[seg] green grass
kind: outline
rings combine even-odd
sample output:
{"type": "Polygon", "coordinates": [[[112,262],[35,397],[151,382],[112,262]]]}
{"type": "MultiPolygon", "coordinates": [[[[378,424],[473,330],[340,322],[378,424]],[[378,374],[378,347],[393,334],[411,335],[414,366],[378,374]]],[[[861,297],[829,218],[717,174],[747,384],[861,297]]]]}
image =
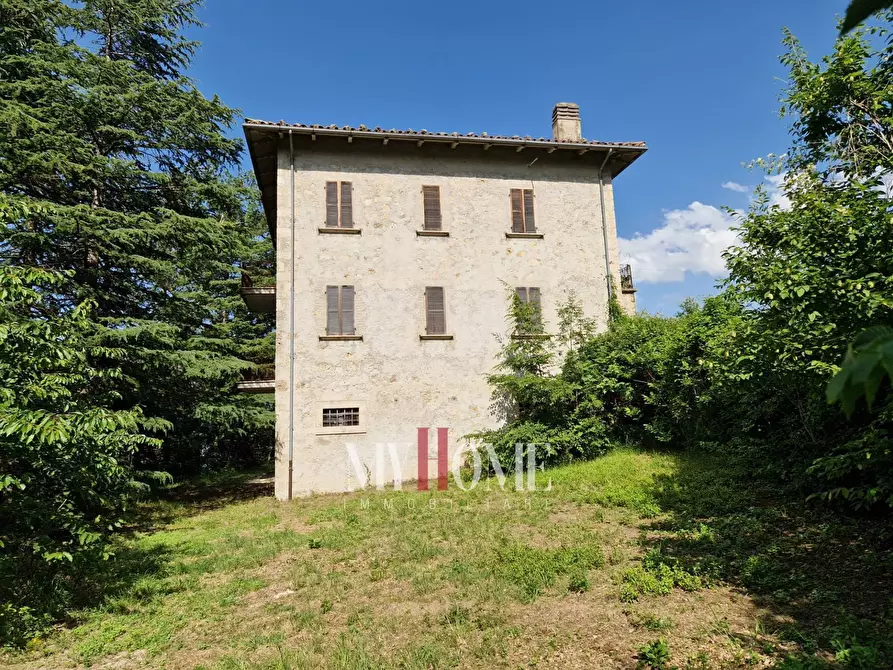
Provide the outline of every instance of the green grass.
{"type": "Polygon", "coordinates": [[[172,498],[142,506],[131,535],[123,539],[103,581],[108,586],[95,606],[74,613],[63,629],[24,652],[0,657],[0,663],[29,668],[59,668],[74,665],[224,669],[519,667],[629,667],[658,634],[667,640],[674,665],[682,667],[875,667],[890,661],[890,552],[880,523],[842,518],[827,510],[809,508],[780,491],[763,489],[716,458],[622,450],[592,461],[541,473],[536,492],[501,491],[484,483],[471,492],[368,492],[276,502],[265,489],[232,474],[198,485],[179,486],[172,498]]]}

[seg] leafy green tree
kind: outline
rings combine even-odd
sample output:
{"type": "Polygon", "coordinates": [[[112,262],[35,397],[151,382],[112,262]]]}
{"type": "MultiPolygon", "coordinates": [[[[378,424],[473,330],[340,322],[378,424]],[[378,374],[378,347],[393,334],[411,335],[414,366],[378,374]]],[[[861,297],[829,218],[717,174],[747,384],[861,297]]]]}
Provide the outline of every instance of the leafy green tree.
{"type": "Polygon", "coordinates": [[[829,384],[827,390],[827,396],[830,403],[840,402],[848,416],[852,416],[859,401],[864,398],[868,406],[872,406],[883,384],[893,376],[893,328],[886,326],[879,326],[865,330],[850,345],[839,370],[829,384]]]}
{"type": "Polygon", "coordinates": [[[821,66],[809,63],[796,40],[787,35],[789,51],[786,61],[791,69],[792,82],[786,102],[797,118],[792,159],[797,167],[812,164],[828,195],[839,198],[835,221],[843,243],[839,248],[852,256],[837,255],[852,267],[850,277],[857,278],[856,264],[861,264],[865,281],[857,281],[843,303],[828,305],[830,314],[836,317],[841,306],[857,307],[855,322],[844,323],[850,340],[842,366],[826,389],[829,401],[841,400],[858,433],[816,462],[810,471],[838,484],[825,492],[828,497],[842,496],[858,507],[883,500],[893,505],[893,481],[890,476],[893,454],[886,436],[892,416],[886,372],[892,365],[889,328],[893,323],[893,299],[890,292],[890,175],[893,168],[893,113],[888,102],[893,91],[893,36],[889,30],[893,12],[880,13],[881,25],[870,32],[876,38],[870,42],[860,30],[838,40],[833,54],[825,58],[821,66]],[[870,407],[855,413],[858,395],[864,395],[870,407]]]}
{"type": "MultiPolygon", "coordinates": [[[[800,145],[795,156],[798,165],[819,164],[826,167],[825,174],[837,178],[841,173],[870,185],[878,175],[889,175],[893,167],[893,116],[890,112],[889,101],[893,92],[893,48],[887,28],[883,26],[874,31],[886,44],[877,54],[859,34],[839,40],[834,55],[824,59],[824,67],[810,62],[794,37],[786,35],[789,51],[785,59],[791,69],[793,85],[788,101],[789,108],[799,116],[794,128],[800,145]]],[[[848,415],[852,415],[859,399],[863,397],[871,404],[893,364],[893,338],[884,327],[869,328],[852,343],[838,373],[826,391],[830,402],[841,401],[848,415]]],[[[850,6],[844,28],[846,33],[870,13],[878,11],[890,4],[885,2],[854,2],[850,6]],[[862,15],[850,15],[861,8],[862,15]]],[[[889,186],[885,185],[885,195],[889,196],[889,186]]],[[[880,15],[889,21],[888,13],[880,15]]]]}
{"type": "Polygon", "coordinates": [[[18,643],[40,630],[69,600],[75,584],[65,576],[106,554],[106,538],[120,523],[128,501],[143,488],[147,477],[158,477],[157,473],[136,473],[132,465],[135,452],[158,443],[140,431],[168,428],[161,421],[146,418],[138,407],[119,408],[120,396],[113,390],[122,373],[109,365],[98,369],[89,362],[99,357],[110,361],[124,352],[92,345],[91,302],[82,303],[58,315],[48,297],[68,279],[60,274],[37,269],[0,266],[0,642],[18,643]]]}
{"type": "Polygon", "coordinates": [[[558,321],[558,333],[556,339],[557,343],[567,352],[574,352],[596,333],[597,327],[594,320],[585,316],[582,306],[575,292],[571,289],[563,302],[559,304],[557,311],[558,321]]]}
{"type": "Polygon", "coordinates": [[[215,97],[206,98],[183,73],[198,46],[182,34],[196,24],[196,0],[87,0],[73,4],[28,0],[0,3],[0,130],[0,192],[42,205],[7,221],[0,240],[5,263],[65,271],[52,302],[59,312],[88,300],[97,306],[91,317],[96,345],[126,350],[123,360],[95,364],[121,367],[122,376],[117,385],[123,406],[138,405],[173,426],[158,448],[140,450],[139,460],[155,467],[190,471],[255,441],[271,447],[271,410],[262,399],[232,396],[231,390],[238,376],[271,352],[256,340],[268,338],[273,322],[249,316],[237,302],[238,259],[267,263],[269,243],[258,230],[246,184],[229,176],[240,160],[241,142],[226,136],[236,113],[215,97]]]}
{"type": "MultiPolygon", "coordinates": [[[[569,418],[568,404],[571,400],[569,387],[555,375],[553,341],[547,330],[538,303],[521,301],[515,290],[507,289],[507,334],[500,338],[502,351],[495,369],[487,378],[493,389],[491,411],[504,425],[496,430],[481,431],[467,436],[471,440],[492,445],[505,471],[514,470],[516,445],[521,445],[525,460],[529,449],[535,450],[537,464],[551,464],[569,459],[570,449],[567,436],[559,424],[566,424],[569,418]]],[[[570,317],[565,317],[567,328],[572,329],[570,317]]],[[[579,310],[572,306],[566,311],[575,313],[579,310]]]]}
{"type": "Polygon", "coordinates": [[[839,39],[832,54],[819,63],[811,62],[793,35],[785,33],[786,54],[781,58],[791,72],[781,111],[791,122],[792,147],[773,167],[784,175],[781,190],[788,203],[780,207],[761,192],[749,211],[739,216],[737,244],[725,253],[729,277],[721,294],[700,305],[687,300],[675,318],[613,316],[608,330],[579,342],[570,323],[578,315],[571,309],[563,310],[560,338],[568,354],[558,376],[526,361],[539,361],[518,344],[504,348],[503,369],[490,378],[498,397],[508,397],[517,413],[488,437],[508,454],[514,441],[550,442],[547,461],[558,462],[595,455],[619,442],[716,449],[745,461],[748,469],[829,500],[842,499],[855,508],[893,504],[893,396],[887,376],[893,369],[893,222],[888,181],[893,171],[893,52],[888,26],[873,29],[873,42],[860,30],[839,39]],[[842,398],[851,420],[826,403],[826,388],[831,399],[842,398]],[[854,402],[863,393],[871,407],[854,402]]]}
{"type": "Polygon", "coordinates": [[[869,180],[893,169],[893,144],[890,140],[893,129],[889,101],[893,92],[893,44],[889,30],[892,13],[886,13],[880,17],[884,22],[872,31],[880,46],[868,41],[864,29],[837,40],[833,53],[825,57],[818,63],[811,61],[799,41],[785,29],[783,41],[788,50],[780,59],[790,72],[789,84],[783,96],[782,114],[791,119],[792,144],[783,167],[790,171],[814,169],[828,181],[839,181],[843,178],[869,180]]]}
{"type": "Polygon", "coordinates": [[[873,14],[878,13],[893,7],[893,1],[889,0],[852,0],[848,7],[843,21],[841,25],[840,33],[843,35],[851,31],[873,14]]]}

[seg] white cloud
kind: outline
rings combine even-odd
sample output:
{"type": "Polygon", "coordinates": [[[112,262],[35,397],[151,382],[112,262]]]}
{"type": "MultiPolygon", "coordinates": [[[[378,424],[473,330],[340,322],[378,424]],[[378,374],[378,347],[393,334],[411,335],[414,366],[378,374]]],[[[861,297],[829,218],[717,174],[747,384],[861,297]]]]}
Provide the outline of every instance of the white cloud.
{"type": "Polygon", "coordinates": [[[619,242],[622,258],[633,265],[633,271],[636,282],[651,283],[682,281],[687,273],[706,273],[712,276],[720,276],[725,274],[722,252],[737,241],[737,233],[730,229],[736,221],[730,214],[716,207],[695,201],[685,209],[665,211],[661,226],[644,235],[638,234],[631,239],[620,238],[619,242]]]}
{"type": "MultiPolygon", "coordinates": [[[[620,238],[619,242],[622,260],[632,264],[634,277],[637,282],[644,283],[680,282],[686,279],[686,275],[702,273],[714,277],[725,276],[726,270],[722,253],[737,242],[737,232],[730,229],[737,224],[735,218],[730,212],[696,201],[684,209],[664,211],[662,224],[647,234],[638,233],[630,239],[620,238]]],[[[771,204],[787,210],[792,204],[783,191],[785,175],[768,175],[763,186],[771,204]]],[[[750,187],[727,181],[722,187],[738,192],[751,191],[750,187]]]]}
{"type": "Polygon", "coordinates": [[[727,181],[722,184],[722,189],[723,188],[737,192],[744,193],[751,191],[750,187],[732,181],[727,181]]]}

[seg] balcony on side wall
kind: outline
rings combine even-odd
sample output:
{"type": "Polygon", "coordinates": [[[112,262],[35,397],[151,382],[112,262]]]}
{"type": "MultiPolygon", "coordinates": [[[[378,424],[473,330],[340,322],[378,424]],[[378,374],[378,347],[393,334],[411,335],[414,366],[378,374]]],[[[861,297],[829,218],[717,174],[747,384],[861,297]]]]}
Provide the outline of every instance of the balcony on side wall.
{"type": "Polygon", "coordinates": [[[636,307],[636,295],[637,290],[634,285],[631,268],[629,264],[620,265],[620,288],[619,303],[624,312],[629,315],[635,315],[637,310],[636,307]]]}
{"type": "Polygon", "coordinates": [[[622,293],[634,293],[638,290],[634,286],[631,268],[631,264],[625,264],[620,266],[620,287],[622,293]]]}
{"type": "Polygon", "coordinates": [[[251,277],[246,273],[242,271],[240,294],[248,309],[253,312],[260,313],[274,313],[276,302],[276,290],[275,286],[255,286],[251,277]]]}
{"type": "Polygon", "coordinates": [[[242,380],[236,384],[236,391],[240,393],[249,393],[253,394],[272,393],[275,391],[275,371],[274,364],[261,364],[254,369],[243,373],[242,380]]]}

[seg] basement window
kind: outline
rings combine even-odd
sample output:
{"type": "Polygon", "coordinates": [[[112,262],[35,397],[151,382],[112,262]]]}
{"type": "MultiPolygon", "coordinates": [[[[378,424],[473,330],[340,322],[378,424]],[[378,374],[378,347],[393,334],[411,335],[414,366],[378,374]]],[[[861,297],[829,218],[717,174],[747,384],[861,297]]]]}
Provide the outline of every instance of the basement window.
{"type": "Polygon", "coordinates": [[[333,407],[331,408],[323,408],[322,413],[322,424],[323,428],[331,428],[355,426],[360,426],[360,407],[333,407]]]}

